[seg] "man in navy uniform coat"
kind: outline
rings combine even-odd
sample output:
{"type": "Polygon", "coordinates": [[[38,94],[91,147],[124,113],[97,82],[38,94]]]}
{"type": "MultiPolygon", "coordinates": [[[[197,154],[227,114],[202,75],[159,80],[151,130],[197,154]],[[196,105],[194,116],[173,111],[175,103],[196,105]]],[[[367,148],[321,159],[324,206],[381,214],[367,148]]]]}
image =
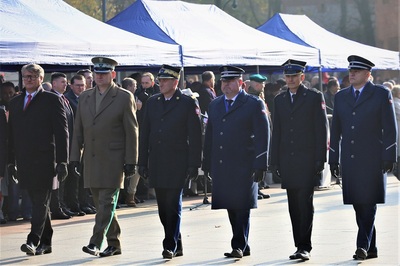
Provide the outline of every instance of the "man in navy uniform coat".
{"type": "Polygon", "coordinates": [[[241,258],[250,255],[250,247],[248,243],[250,220],[250,209],[257,207],[258,182],[262,180],[264,172],[267,168],[270,130],[266,107],[263,101],[257,97],[247,94],[244,90],[244,83],[242,79],[243,69],[232,66],[224,66],[220,68],[221,74],[221,89],[224,94],[212,101],[209,106],[208,120],[205,137],[204,150],[203,169],[206,175],[210,174],[213,182],[212,191],[212,209],[227,209],[233,235],[231,242],[232,251],[223,254],[227,257],[241,258]]]}
{"type": "Polygon", "coordinates": [[[282,188],[287,190],[288,204],[292,226],[295,245],[297,249],[295,253],[289,256],[290,259],[296,259],[309,260],[312,247],[311,239],[314,209],[313,204],[314,186],[319,184],[327,154],[327,139],[328,125],[323,94],[315,89],[309,89],[302,84],[306,62],[290,59],[283,64],[287,88],[275,97],[271,151],[271,170],[282,179],[282,188]]]}
{"type": "Polygon", "coordinates": [[[194,99],[189,96],[184,95],[178,87],[180,68],[167,65],[163,65],[158,74],[160,92],[150,97],[147,101],[139,136],[139,174],[143,177],[149,179],[149,186],[155,189],[159,215],[160,220],[164,228],[163,250],[162,255],[164,259],[171,259],[176,256],[183,256],[183,250],[180,229],[182,205],[182,194],[184,185],[187,178],[195,179],[198,175],[198,169],[201,165],[201,134],[200,111],[194,99]]]}
{"type": "Polygon", "coordinates": [[[376,232],[374,224],[377,203],[385,203],[386,182],[387,172],[391,171],[397,157],[396,153],[397,149],[396,143],[397,133],[396,119],[390,91],[382,86],[375,85],[369,81],[374,64],[368,60],[359,56],[352,55],[348,57],[349,63],[349,77],[351,86],[341,90],[336,94],[330,139],[329,163],[331,168],[332,175],[338,177],[341,171],[343,186],[343,198],[344,204],[352,204],[355,211],[358,228],[357,241],[357,248],[353,258],[362,260],[368,258],[377,258],[376,237],[376,232]]]}

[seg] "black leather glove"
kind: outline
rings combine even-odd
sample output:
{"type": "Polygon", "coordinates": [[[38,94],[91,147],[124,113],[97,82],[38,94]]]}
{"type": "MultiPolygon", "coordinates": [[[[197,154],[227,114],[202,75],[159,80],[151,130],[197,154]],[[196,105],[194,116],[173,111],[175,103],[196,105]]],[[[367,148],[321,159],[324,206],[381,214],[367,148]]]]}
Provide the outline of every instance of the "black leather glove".
{"type": "Polygon", "coordinates": [[[16,184],[18,184],[18,178],[17,169],[15,165],[13,164],[8,164],[7,168],[8,172],[9,179],[16,184]]]}
{"type": "Polygon", "coordinates": [[[271,172],[275,174],[279,177],[281,177],[279,167],[278,165],[270,165],[271,172]]]}
{"type": "Polygon", "coordinates": [[[56,171],[59,182],[63,182],[66,178],[68,174],[67,163],[58,163],[56,167],[56,171]]]}
{"type": "Polygon", "coordinates": [[[133,164],[125,164],[124,167],[124,171],[125,177],[133,176],[135,173],[135,165],[133,164]]]}
{"type": "Polygon", "coordinates": [[[389,161],[383,161],[382,164],[382,169],[383,173],[387,173],[393,171],[394,163],[389,161]]]}
{"type": "Polygon", "coordinates": [[[81,177],[81,171],[82,173],[81,166],[80,162],[76,161],[71,161],[69,165],[71,173],[77,177],[81,177]]]}
{"type": "Polygon", "coordinates": [[[337,179],[340,177],[340,171],[339,164],[335,164],[337,163],[333,164],[330,164],[330,167],[331,175],[337,179]]]}
{"type": "Polygon", "coordinates": [[[193,181],[197,180],[198,174],[198,168],[193,167],[189,167],[187,171],[187,174],[188,178],[192,180],[193,181]]]}
{"type": "Polygon", "coordinates": [[[259,169],[255,169],[257,170],[254,170],[253,175],[254,182],[258,182],[257,183],[262,181],[264,176],[264,171],[259,169]]]}
{"type": "Polygon", "coordinates": [[[139,166],[138,168],[138,172],[141,177],[145,179],[149,178],[148,177],[148,168],[144,166],[139,166]]]}
{"type": "Polygon", "coordinates": [[[324,162],[318,161],[316,161],[315,164],[315,171],[316,175],[320,175],[324,169],[324,162]]]}

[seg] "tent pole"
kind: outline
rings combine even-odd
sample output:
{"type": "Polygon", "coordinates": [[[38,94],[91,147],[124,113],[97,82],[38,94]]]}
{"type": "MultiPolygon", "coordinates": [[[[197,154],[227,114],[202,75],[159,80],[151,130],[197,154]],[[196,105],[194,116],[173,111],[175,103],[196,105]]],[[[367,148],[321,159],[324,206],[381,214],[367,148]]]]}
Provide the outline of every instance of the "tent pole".
{"type": "Polygon", "coordinates": [[[320,66],[318,70],[319,76],[319,89],[318,87],[319,91],[323,92],[322,85],[322,69],[320,66]]]}
{"type": "Polygon", "coordinates": [[[184,79],[185,77],[184,68],[182,67],[180,78],[178,87],[181,89],[185,89],[184,86],[184,79]]]}

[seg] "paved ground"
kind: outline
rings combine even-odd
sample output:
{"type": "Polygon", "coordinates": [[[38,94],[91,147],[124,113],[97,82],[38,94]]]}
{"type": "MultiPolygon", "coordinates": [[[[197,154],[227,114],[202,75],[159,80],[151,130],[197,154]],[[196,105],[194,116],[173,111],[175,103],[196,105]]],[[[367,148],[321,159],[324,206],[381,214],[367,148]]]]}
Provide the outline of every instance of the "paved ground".
{"type": "MultiPolygon", "coordinates": [[[[242,265],[288,265],[302,263],[301,261],[290,261],[287,257],[295,251],[293,243],[285,190],[280,189],[278,184],[273,184],[270,188],[262,192],[271,194],[271,199],[259,200],[259,208],[252,211],[250,234],[251,255],[240,260],[224,258],[223,253],[230,250],[231,232],[226,210],[211,210],[208,204],[192,210],[190,209],[203,201],[203,196],[184,198],[182,230],[184,249],[184,256],[165,261],[161,258],[163,230],[158,218],[155,200],[149,200],[135,208],[120,208],[118,214],[122,229],[122,255],[105,258],[94,257],[82,252],[81,247],[88,244],[94,222],[94,216],[90,215],[64,220],[53,221],[54,234],[53,243],[53,253],[39,256],[27,256],[20,251],[20,245],[25,242],[30,224],[22,221],[4,224],[0,226],[1,240],[1,250],[0,265],[151,265],[227,265],[231,264],[242,265]]],[[[352,206],[342,205],[341,190],[338,186],[315,192],[315,213],[313,235],[312,239],[314,247],[311,253],[311,260],[303,263],[314,265],[400,265],[400,206],[400,183],[395,177],[389,176],[387,188],[387,203],[379,206],[376,221],[379,258],[360,262],[352,259],[354,252],[357,227],[352,206]]]]}

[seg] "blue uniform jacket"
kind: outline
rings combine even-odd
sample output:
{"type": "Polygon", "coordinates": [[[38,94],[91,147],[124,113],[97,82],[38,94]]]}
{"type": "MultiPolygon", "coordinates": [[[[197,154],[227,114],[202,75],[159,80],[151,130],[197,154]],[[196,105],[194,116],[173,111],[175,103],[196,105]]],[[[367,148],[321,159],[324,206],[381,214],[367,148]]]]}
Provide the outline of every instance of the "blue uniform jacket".
{"type": "Polygon", "coordinates": [[[334,164],[340,161],[343,186],[343,199],[345,204],[366,204],[385,203],[386,175],[382,171],[382,161],[396,162],[397,145],[396,147],[397,131],[396,120],[390,91],[381,86],[368,82],[361,93],[357,102],[355,102],[352,86],[341,90],[336,94],[330,140],[329,164],[334,164]]]}
{"type": "Polygon", "coordinates": [[[217,97],[209,106],[208,120],[205,137],[204,150],[203,169],[210,171],[213,182],[212,191],[212,209],[249,209],[257,207],[257,194],[258,184],[253,180],[252,176],[253,170],[258,169],[266,170],[267,168],[269,141],[269,123],[266,110],[265,105],[260,99],[248,94],[242,90],[227,113],[225,107],[224,96],[217,97]]]}

